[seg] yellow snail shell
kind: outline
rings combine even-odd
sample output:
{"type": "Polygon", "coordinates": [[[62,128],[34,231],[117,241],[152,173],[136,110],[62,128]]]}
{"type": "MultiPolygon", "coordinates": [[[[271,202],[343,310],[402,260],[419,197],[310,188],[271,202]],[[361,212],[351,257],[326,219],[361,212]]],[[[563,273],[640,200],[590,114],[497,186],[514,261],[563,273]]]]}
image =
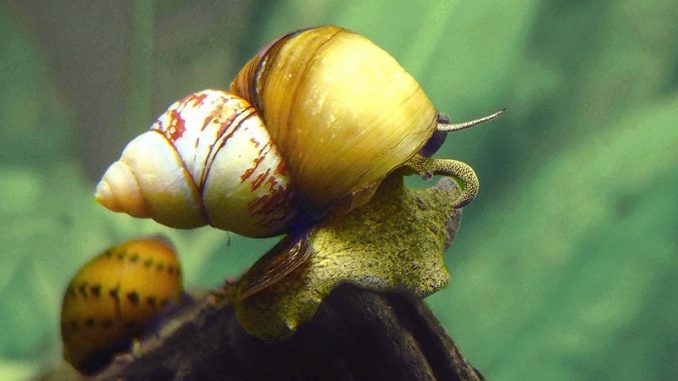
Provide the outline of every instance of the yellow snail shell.
{"type": "Polygon", "coordinates": [[[130,339],[139,335],[146,324],[158,316],[167,302],[177,302],[182,294],[182,281],[179,261],[173,248],[163,239],[154,237],[132,240],[111,247],[93,258],[80,269],[70,282],[64,296],[61,313],[61,331],[64,349],[64,359],[78,370],[89,373],[103,366],[115,351],[128,345],[130,339]]]}
{"type": "Polygon", "coordinates": [[[208,224],[217,228],[249,236],[268,236],[280,234],[296,215],[296,209],[284,161],[255,110],[243,99],[221,91],[205,90],[193,94],[175,103],[152,125],[151,130],[137,137],[128,144],[119,160],[109,167],[97,187],[95,197],[101,204],[114,211],[122,211],[136,217],[149,217],[165,225],[181,228],[192,228],[208,224]]]}
{"type": "Polygon", "coordinates": [[[355,193],[373,190],[385,176],[418,152],[435,131],[438,113],[419,85],[398,63],[393,57],[363,36],[335,26],[326,26],[291,33],[275,41],[250,60],[233,81],[230,90],[251,102],[257,109],[269,132],[286,159],[295,188],[314,209],[323,210],[355,193]]]}

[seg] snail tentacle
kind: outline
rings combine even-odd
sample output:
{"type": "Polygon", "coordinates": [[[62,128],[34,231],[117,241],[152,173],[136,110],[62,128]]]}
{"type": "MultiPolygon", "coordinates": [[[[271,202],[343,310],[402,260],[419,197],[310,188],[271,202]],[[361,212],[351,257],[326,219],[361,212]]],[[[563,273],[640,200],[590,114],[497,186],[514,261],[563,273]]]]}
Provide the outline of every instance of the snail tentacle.
{"type": "Polygon", "coordinates": [[[437,125],[437,130],[443,132],[450,132],[457,131],[475,126],[495,119],[504,113],[507,109],[505,108],[486,116],[469,121],[458,123],[450,123],[448,115],[439,114],[437,125]]]}
{"type": "Polygon", "coordinates": [[[404,164],[411,168],[411,169],[425,178],[429,178],[434,175],[439,175],[451,177],[459,185],[462,190],[461,194],[453,203],[453,207],[457,209],[461,208],[470,203],[477,195],[479,188],[479,180],[474,170],[467,164],[460,161],[449,159],[440,159],[428,158],[421,155],[417,154],[404,164]]]}

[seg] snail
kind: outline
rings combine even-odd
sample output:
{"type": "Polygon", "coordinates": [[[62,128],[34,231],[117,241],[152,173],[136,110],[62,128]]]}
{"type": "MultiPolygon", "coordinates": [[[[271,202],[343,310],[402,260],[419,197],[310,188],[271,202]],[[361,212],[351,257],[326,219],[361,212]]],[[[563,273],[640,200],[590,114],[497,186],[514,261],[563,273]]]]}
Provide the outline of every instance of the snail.
{"type": "Polygon", "coordinates": [[[80,269],[70,282],[64,295],[61,313],[61,329],[64,359],[81,372],[89,374],[98,370],[108,363],[115,352],[122,351],[129,347],[131,339],[140,335],[146,325],[160,314],[168,303],[176,303],[182,295],[182,282],[180,266],[174,250],[166,240],[156,237],[131,240],[111,247],[93,258],[80,269]]]}
{"type": "Polygon", "coordinates": [[[454,206],[461,208],[474,198],[478,190],[478,179],[472,168],[463,162],[428,157],[441,143],[445,133],[470,127],[497,117],[502,111],[465,123],[452,123],[434,107],[419,85],[390,55],[363,36],[335,26],[324,26],[290,33],[272,42],[252,58],[237,74],[228,91],[206,90],[194,93],[171,105],[146,132],[129,143],[119,160],[108,169],[97,187],[95,198],[108,209],[138,217],[149,217],[165,225],[180,228],[191,228],[206,225],[252,237],[276,236],[310,224],[329,214],[343,214],[368,202],[380,183],[388,174],[401,167],[423,176],[442,175],[454,177],[464,190],[454,206]]]}

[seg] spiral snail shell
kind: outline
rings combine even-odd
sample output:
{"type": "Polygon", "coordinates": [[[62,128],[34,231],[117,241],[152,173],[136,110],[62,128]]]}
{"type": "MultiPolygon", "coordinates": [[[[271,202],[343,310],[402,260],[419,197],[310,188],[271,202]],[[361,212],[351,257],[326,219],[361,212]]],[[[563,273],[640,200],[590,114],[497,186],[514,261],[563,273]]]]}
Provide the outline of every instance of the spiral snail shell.
{"type": "Polygon", "coordinates": [[[165,225],[181,228],[192,228],[208,224],[217,228],[249,236],[269,236],[278,234],[296,217],[296,210],[284,160],[253,107],[240,97],[220,91],[206,90],[190,95],[175,103],[152,125],[151,130],[132,140],[123,152],[120,160],[111,165],[96,189],[96,199],[112,211],[122,211],[137,217],[150,217],[165,225]]]}
{"type": "Polygon", "coordinates": [[[416,81],[387,53],[364,37],[341,28],[331,26],[292,33],[281,38],[254,57],[241,71],[231,85],[231,91],[250,101],[257,109],[280,150],[285,152],[291,175],[297,189],[314,208],[325,209],[351,192],[372,189],[391,171],[402,164],[419,150],[433,133],[436,127],[437,111],[416,81]]]}
{"type": "Polygon", "coordinates": [[[292,226],[313,221],[330,212],[345,212],[367,202],[382,180],[395,169],[404,166],[421,175],[441,174],[455,177],[465,191],[455,205],[460,208],[472,200],[478,189],[477,177],[469,166],[459,161],[432,159],[418,153],[434,134],[462,129],[496,117],[500,112],[467,123],[452,124],[439,114],[420,86],[390,55],[363,36],[335,26],[324,26],[290,33],[269,44],[247,63],[232,82],[228,93],[212,90],[197,92],[173,104],[146,133],[133,140],[125,149],[120,160],[110,167],[97,187],[96,198],[105,207],[139,217],[150,217],[163,224],[181,228],[209,225],[253,237],[273,236],[290,230],[292,226]]]}
{"type": "Polygon", "coordinates": [[[64,295],[61,313],[61,330],[64,359],[81,372],[90,373],[105,365],[115,351],[125,349],[129,344],[130,339],[139,335],[146,324],[157,316],[168,302],[177,302],[182,294],[182,282],[180,266],[175,251],[164,239],[153,237],[131,240],[111,247],[93,258],[80,269],[70,282],[64,295]]]}

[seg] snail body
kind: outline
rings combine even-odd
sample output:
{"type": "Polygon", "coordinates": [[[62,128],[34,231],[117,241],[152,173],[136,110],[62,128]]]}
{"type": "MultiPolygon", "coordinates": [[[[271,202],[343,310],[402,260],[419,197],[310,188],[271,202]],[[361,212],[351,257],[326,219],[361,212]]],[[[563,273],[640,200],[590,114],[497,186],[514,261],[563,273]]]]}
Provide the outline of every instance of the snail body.
{"type": "Polygon", "coordinates": [[[343,214],[367,202],[385,177],[399,167],[407,167],[411,172],[427,176],[438,174],[454,177],[464,190],[454,206],[462,207],[472,200],[479,188],[475,172],[466,164],[453,160],[431,159],[419,153],[441,143],[440,134],[469,127],[498,116],[501,112],[468,123],[452,124],[437,111],[420,86],[390,55],[363,36],[335,26],[326,26],[289,33],[266,46],[243,67],[230,85],[229,93],[212,90],[197,92],[173,104],[146,133],[135,139],[124,150],[121,159],[110,167],[97,187],[96,199],[107,208],[139,217],[149,217],[168,226],[186,228],[208,225],[253,237],[275,236],[314,222],[328,214],[343,214]],[[436,144],[426,144],[435,135],[436,144]]]}
{"type": "Polygon", "coordinates": [[[167,303],[178,301],[182,294],[182,285],[180,265],[175,252],[164,240],[157,238],[147,238],[132,240],[113,246],[93,258],[80,269],[68,285],[63,300],[61,315],[61,332],[63,343],[64,359],[80,371],[90,373],[105,365],[115,351],[129,346],[130,339],[141,334],[145,324],[157,317],[167,303]]]}

